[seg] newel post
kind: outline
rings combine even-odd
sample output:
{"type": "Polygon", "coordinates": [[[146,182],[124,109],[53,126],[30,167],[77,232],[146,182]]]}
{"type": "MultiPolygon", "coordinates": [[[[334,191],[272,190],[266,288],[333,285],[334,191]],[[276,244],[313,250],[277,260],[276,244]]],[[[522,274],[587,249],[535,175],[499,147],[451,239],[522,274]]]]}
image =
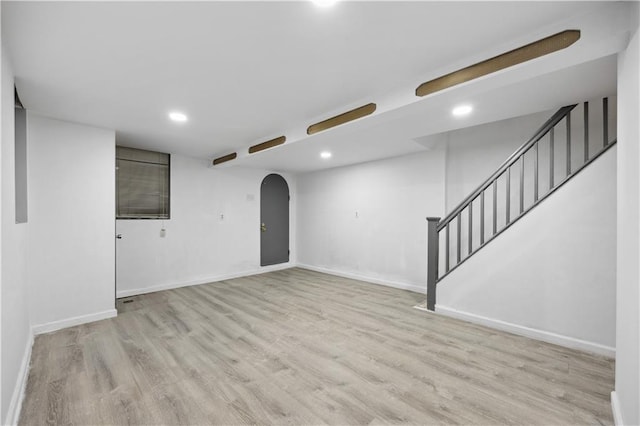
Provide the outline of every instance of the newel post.
{"type": "Polygon", "coordinates": [[[436,286],[438,275],[438,264],[439,242],[437,227],[440,221],[440,217],[427,217],[428,224],[427,243],[427,309],[433,311],[435,310],[436,296],[436,286]]]}

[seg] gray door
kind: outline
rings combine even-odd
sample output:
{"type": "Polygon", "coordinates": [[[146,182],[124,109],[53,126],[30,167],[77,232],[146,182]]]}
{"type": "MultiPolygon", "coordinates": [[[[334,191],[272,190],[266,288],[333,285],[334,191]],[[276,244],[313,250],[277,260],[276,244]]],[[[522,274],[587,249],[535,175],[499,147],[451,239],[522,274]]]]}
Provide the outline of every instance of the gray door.
{"type": "Polygon", "coordinates": [[[261,186],[261,265],[262,266],[289,262],[289,189],[285,180],[282,176],[275,174],[270,174],[263,179],[261,186]]]}

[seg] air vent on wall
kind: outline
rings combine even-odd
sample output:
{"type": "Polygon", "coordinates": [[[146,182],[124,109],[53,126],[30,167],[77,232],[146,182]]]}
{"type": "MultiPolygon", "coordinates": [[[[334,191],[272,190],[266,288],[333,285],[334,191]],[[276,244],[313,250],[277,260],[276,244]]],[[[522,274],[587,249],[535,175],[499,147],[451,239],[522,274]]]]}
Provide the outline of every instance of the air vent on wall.
{"type": "Polygon", "coordinates": [[[248,150],[249,153],[254,153],[274,147],[283,144],[286,140],[286,136],[282,136],[262,143],[251,146],[248,150]]]}
{"type": "Polygon", "coordinates": [[[494,57],[424,83],[416,89],[416,96],[424,96],[489,74],[569,47],[577,41],[580,37],[580,30],[567,30],[534,42],[494,57]]]}
{"type": "Polygon", "coordinates": [[[218,165],[232,160],[236,158],[237,157],[237,153],[233,153],[214,159],[213,161],[213,165],[218,165]]]}
{"type": "Polygon", "coordinates": [[[376,103],[371,103],[349,111],[312,125],[308,127],[307,134],[309,135],[323,131],[328,129],[363,117],[372,114],[376,109],[376,103]]]}

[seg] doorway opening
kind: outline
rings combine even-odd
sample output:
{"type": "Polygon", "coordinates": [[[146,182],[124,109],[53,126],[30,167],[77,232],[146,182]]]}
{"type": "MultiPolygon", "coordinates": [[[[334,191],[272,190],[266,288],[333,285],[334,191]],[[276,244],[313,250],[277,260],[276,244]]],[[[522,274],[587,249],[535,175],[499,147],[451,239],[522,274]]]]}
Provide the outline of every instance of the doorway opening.
{"type": "Polygon", "coordinates": [[[263,179],[260,192],[261,199],[260,203],[260,217],[261,223],[260,227],[261,241],[261,266],[265,266],[289,262],[290,253],[289,248],[289,204],[290,198],[288,185],[285,179],[281,176],[277,174],[270,174],[263,179]]]}

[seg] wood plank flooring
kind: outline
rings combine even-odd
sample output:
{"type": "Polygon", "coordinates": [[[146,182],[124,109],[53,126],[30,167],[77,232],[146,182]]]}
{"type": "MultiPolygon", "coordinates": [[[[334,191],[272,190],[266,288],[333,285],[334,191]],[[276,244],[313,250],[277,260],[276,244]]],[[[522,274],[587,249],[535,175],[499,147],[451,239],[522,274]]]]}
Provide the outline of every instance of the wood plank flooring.
{"type": "Polygon", "coordinates": [[[609,400],[613,388],[614,360],[547,344],[411,308],[425,298],[418,294],[299,269],[289,270],[122,299],[118,301],[119,317],[36,336],[20,425],[70,424],[85,425],[111,424],[399,424],[613,424],[609,400]]]}

